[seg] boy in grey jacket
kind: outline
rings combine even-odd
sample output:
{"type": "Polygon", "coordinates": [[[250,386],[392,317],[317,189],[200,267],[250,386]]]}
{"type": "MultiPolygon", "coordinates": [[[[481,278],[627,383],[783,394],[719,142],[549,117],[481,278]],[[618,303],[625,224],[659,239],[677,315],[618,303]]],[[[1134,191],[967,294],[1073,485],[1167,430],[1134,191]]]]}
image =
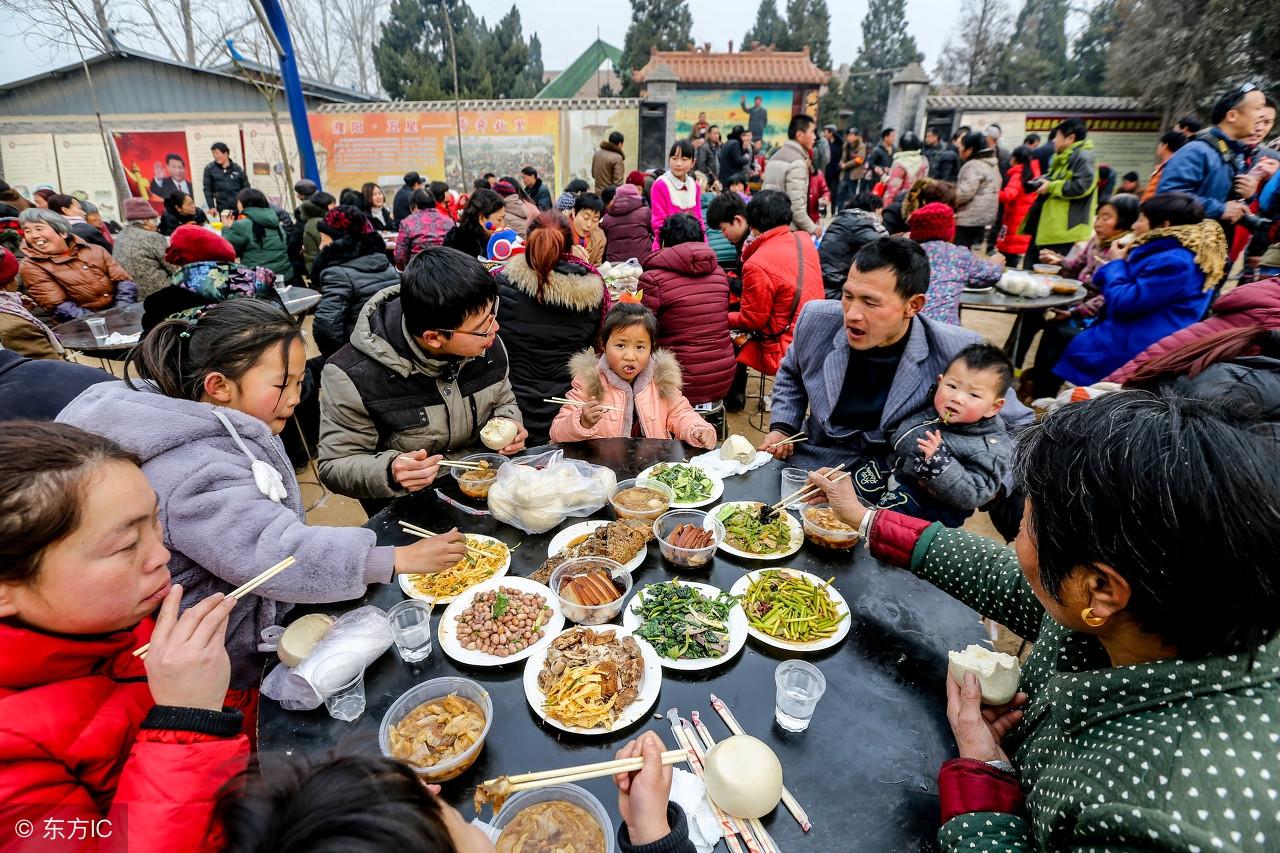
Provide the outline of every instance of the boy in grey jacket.
{"type": "Polygon", "coordinates": [[[987,343],[974,343],[961,350],[938,377],[938,385],[929,405],[907,417],[892,435],[895,474],[879,505],[932,521],[940,521],[949,526],[959,526],[971,512],[997,497],[1010,470],[1015,444],[999,414],[1014,375],[1012,363],[1000,349],[987,343]]]}

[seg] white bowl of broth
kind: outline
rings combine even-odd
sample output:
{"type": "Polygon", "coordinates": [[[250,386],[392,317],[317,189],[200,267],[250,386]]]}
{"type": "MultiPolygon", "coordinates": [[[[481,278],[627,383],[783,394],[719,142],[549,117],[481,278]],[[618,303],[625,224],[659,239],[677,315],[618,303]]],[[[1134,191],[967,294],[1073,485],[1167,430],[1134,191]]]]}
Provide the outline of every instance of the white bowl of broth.
{"type": "Polygon", "coordinates": [[[572,784],[560,784],[514,794],[507,800],[491,824],[500,833],[496,843],[498,853],[529,853],[573,844],[572,849],[581,853],[617,853],[616,838],[613,825],[602,803],[587,790],[572,784]],[[595,830],[600,831],[598,836],[592,835],[595,830]]]}

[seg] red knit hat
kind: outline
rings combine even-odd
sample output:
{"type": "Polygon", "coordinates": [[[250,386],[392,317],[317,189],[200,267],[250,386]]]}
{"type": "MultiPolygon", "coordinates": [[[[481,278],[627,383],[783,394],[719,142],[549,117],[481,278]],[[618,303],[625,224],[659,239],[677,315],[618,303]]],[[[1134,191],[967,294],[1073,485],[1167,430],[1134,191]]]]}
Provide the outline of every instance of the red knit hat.
{"type": "Polygon", "coordinates": [[[236,260],[236,252],[232,245],[220,235],[205,227],[193,224],[184,224],[174,231],[170,238],[170,245],[165,254],[165,261],[171,264],[182,265],[204,261],[231,263],[236,260]]]}
{"type": "Polygon", "coordinates": [[[909,235],[911,239],[918,243],[936,240],[950,242],[954,240],[956,231],[955,216],[952,208],[939,202],[933,202],[922,206],[908,216],[909,235]]]}
{"type": "Polygon", "coordinates": [[[19,263],[14,254],[4,247],[0,247],[0,287],[9,284],[17,275],[19,271],[19,263]]]}
{"type": "Polygon", "coordinates": [[[646,174],[642,171],[634,170],[627,175],[626,182],[628,184],[636,186],[642,190],[645,185],[646,174]]]}

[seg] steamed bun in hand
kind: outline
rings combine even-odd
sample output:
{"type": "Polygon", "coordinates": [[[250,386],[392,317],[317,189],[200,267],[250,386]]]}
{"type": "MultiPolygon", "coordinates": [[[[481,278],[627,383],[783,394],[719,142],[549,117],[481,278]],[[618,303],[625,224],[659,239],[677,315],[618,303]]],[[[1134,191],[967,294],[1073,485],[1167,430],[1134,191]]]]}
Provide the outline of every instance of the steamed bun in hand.
{"type": "Polygon", "coordinates": [[[480,437],[483,444],[491,450],[500,450],[511,444],[515,439],[518,433],[518,428],[515,422],[507,418],[493,418],[487,422],[480,432],[480,437]]]}
{"type": "Polygon", "coordinates": [[[963,685],[965,672],[972,672],[979,681],[983,702],[992,705],[1001,705],[1012,701],[1016,694],[1020,678],[1020,664],[1014,656],[990,650],[978,644],[971,644],[963,652],[949,651],[949,673],[958,684],[963,685]]]}

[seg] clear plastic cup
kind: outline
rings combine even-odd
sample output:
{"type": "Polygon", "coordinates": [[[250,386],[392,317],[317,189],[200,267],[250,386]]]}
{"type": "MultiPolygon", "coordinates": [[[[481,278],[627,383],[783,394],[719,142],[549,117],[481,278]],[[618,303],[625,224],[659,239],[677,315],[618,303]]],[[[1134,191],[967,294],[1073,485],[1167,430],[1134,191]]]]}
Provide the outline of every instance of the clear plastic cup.
{"type": "Polygon", "coordinates": [[[315,669],[312,676],[313,685],[324,698],[324,703],[331,717],[348,722],[354,721],[364,712],[366,705],[363,658],[355,653],[341,652],[326,657],[315,669]]]}
{"type": "Polygon", "coordinates": [[[85,323],[93,335],[97,343],[101,344],[105,342],[109,335],[105,318],[97,317],[85,318],[85,323]]]}
{"type": "MultiPolygon", "coordinates": [[[[808,470],[797,468],[784,468],[781,473],[781,479],[780,500],[787,498],[806,485],[808,478],[808,470]]],[[[803,505],[803,501],[793,501],[783,508],[786,509],[798,509],[803,505]]]]}
{"type": "Polygon", "coordinates": [[[403,660],[410,663],[420,662],[431,655],[433,646],[430,621],[433,605],[414,599],[408,599],[397,604],[388,610],[388,620],[398,653],[403,660]]]}
{"type": "Polygon", "coordinates": [[[782,729],[792,732],[801,732],[806,730],[814,713],[816,706],[826,689],[826,679],[817,667],[805,661],[794,660],[781,662],[775,670],[776,695],[775,720],[782,729]]]}

